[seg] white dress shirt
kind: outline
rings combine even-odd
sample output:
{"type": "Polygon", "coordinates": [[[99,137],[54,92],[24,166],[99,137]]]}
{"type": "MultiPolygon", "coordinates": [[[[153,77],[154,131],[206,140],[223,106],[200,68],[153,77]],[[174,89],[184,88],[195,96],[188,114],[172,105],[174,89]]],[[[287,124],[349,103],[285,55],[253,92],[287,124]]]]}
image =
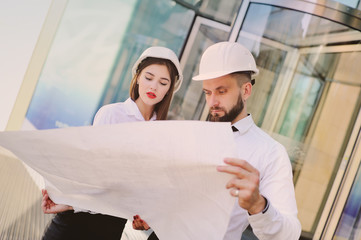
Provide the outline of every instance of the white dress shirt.
{"type": "Polygon", "coordinates": [[[266,212],[253,215],[249,215],[248,212],[240,207],[237,201],[233,210],[227,231],[223,240],[240,240],[243,232],[249,224],[250,224],[256,236],[261,240],[267,239],[278,240],[298,240],[301,232],[301,226],[297,216],[297,207],[295,197],[292,172],[290,161],[286,151],[284,147],[255,125],[251,115],[250,115],[232,125],[240,131],[234,132],[234,136],[237,147],[238,157],[247,161],[260,172],[260,193],[268,199],[270,205],[266,212]]]}

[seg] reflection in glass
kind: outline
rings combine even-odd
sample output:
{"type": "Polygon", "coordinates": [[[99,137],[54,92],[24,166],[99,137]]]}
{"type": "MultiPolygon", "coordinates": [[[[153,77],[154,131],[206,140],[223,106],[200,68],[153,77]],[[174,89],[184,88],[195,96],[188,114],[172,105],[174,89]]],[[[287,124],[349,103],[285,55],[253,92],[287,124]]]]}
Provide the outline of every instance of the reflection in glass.
{"type": "MultiPolygon", "coordinates": [[[[288,91],[284,106],[280,115],[277,126],[275,131],[283,135],[298,141],[304,141],[304,137],[307,135],[307,131],[317,106],[322,87],[325,81],[324,77],[326,72],[316,72],[314,67],[308,65],[311,61],[304,56],[300,56],[299,64],[298,64],[294,78],[288,91]]],[[[311,54],[307,57],[311,58],[311,54]]]]}
{"type": "Polygon", "coordinates": [[[173,1],[165,0],[148,1],[144,0],[128,0],[120,1],[116,0],[96,1],[79,0],[77,1],[69,1],[66,8],[38,82],[36,89],[27,113],[23,128],[32,128],[43,129],[76,126],[90,125],[95,113],[102,105],[113,102],[125,100],[129,95],[129,88],[131,77],[131,68],[134,62],[147,47],[155,45],[172,48],[179,56],[193,19],[194,12],[186,9],[173,1]]]}
{"type": "Polygon", "coordinates": [[[359,165],[358,173],[354,181],[354,184],[352,188],[341,217],[334,237],[333,239],[338,240],[357,240],[361,239],[361,169],[359,165]]]}
{"type": "MultiPolygon", "coordinates": [[[[287,56],[287,51],[280,49],[274,48],[265,44],[259,46],[260,49],[258,55],[257,53],[256,62],[257,66],[262,69],[259,74],[256,78],[256,83],[253,87],[253,91],[252,96],[248,101],[248,111],[252,113],[252,116],[256,124],[260,126],[262,125],[265,117],[266,111],[270,102],[270,100],[278,79],[279,79],[281,72],[281,66],[283,66],[287,56]]],[[[246,46],[250,46],[252,40],[242,36],[244,35],[241,32],[238,42],[246,46]]],[[[253,52],[254,56],[256,54],[253,52]]]]}
{"type": "Polygon", "coordinates": [[[194,12],[183,7],[172,1],[162,0],[146,1],[148,0],[139,0],[134,10],[130,21],[127,27],[127,31],[122,41],[111,73],[108,80],[104,93],[100,102],[99,107],[108,103],[123,101],[129,97],[129,89],[132,76],[131,69],[135,61],[145,49],[151,46],[162,46],[170,48],[179,56],[193,20],[194,12]]]}
{"type": "Polygon", "coordinates": [[[41,73],[27,113],[23,128],[31,128],[42,129],[88,125],[92,123],[93,114],[98,105],[100,97],[118,49],[120,40],[122,39],[134,7],[135,1],[131,0],[120,1],[116,0],[98,1],[79,0],[75,1],[68,1],[67,5],[41,73]]]}
{"type": "Polygon", "coordinates": [[[333,1],[339,2],[343,4],[352,8],[361,9],[361,4],[360,0],[335,0],[333,1]]]}
{"type": "Polygon", "coordinates": [[[205,103],[205,99],[202,88],[202,81],[191,81],[192,77],[198,74],[198,65],[202,54],[208,46],[218,42],[227,40],[229,32],[224,30],[201,24],[189,55],[187,59],[185,59],[184,76],[184,80],[181,88],[175,95],[172,101],[168,118],[171,119],[200,119],[205,103]]]}
{"type": "Polygon", "coordinates": [[[245,45],[255,57],[260,73],[253,88],[252,96],[248,103],[248,111],[253,115],[255,122],[286,147],[289,154],[293,169],[296,194],[300,219],[303,231],[313,233],[334,180],[335,174],[339,166],[359,109],[361,105],[361,70],[358,64],[350,64],[361,62],[360,40],[361,36],[360,32],[326,19],[297,11],[261,4],[251,3],[245,16],[237,41],[245,45]]]}
{"type": "Polygon", "coordinates": [[[208,18],[216,20],[225,24],[230,25],[236,16],[237,13],[242,2],[242,0],[229,0],[225,1],[215,0],[182,0],[183,3],[183,1],[193,5],[201,14],[208,18]]]}

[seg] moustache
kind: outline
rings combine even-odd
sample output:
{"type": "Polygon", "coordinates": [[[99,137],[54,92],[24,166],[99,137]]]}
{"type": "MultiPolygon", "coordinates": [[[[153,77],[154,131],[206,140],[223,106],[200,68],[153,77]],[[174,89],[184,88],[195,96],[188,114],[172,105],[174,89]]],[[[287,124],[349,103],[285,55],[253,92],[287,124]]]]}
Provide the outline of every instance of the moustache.
{"type": "Polygon", "coordinates": [[[221,107],[210,107],[211,112],[213,110],[221,111],[219,110],[224,111],[225,111],[225,109],[221,107]]]}

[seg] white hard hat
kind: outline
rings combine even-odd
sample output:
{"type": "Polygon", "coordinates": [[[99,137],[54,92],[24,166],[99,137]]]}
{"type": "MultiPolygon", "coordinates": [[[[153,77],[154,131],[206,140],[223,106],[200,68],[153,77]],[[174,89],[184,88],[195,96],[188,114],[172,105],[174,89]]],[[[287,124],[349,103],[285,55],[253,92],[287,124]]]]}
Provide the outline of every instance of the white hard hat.
{"type": "Polygon", "coordinates": [[[248,71],[253,72],[252,76],[256,76],[259,71],[256,66],[254,58],[249,50],[242,45],[238,43],[234,42],[219,42],[207,48],[203,54],[201,58],[199,69],[199,75],[193,77],[192,79],[197,81],[200,80],[205,80],[217,78],[232,73],[237,72],[248,71]]]}
{"type": "Polygon", "coordinates": [[[134,77],[138,68],[138,66],[142,61],[143,60],[148,57],[160,58],[170,60],[175,66],[178,72],[178,77],[175,82],[174,89],[173,93],[174,92],[178,91],[180,87],[183,80],[183,76],[182,72],[178,58],[174,52],[171,49],[163,47],[155,46],[149,48],[145,50],[137,60],[133,66],[132,71],[132,76],[134,77]]]}

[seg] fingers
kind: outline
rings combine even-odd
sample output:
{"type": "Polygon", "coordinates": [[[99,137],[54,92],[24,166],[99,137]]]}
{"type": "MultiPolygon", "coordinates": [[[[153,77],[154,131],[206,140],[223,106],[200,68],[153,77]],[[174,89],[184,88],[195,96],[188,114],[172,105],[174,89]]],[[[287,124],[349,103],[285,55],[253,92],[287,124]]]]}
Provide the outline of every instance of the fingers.
{"type": "Polygon", "coordinates": [[[259,183],[259,178],[256,177],[258,176],[252,176],[252,175],[248,177],[250,178],[239,178],[235,177],[228,181],[226,185],[226,188],[229,189],[234,188],[240,190],[245,190],[247,189],[251,191],[256,191],[254,190],[258,189],[259,183]]]}
{"type": "Polygon", "coordinates": [[[230,194],[234,197],[239,197],[240,193],[240,190],[236,188],[232,188],[230,191],[230,194]]]}
{"type": "Polygon", "coordinates": [[[54,213],[53,210],[51,210],[55,205],[55,203],[50,199],[46,189],[45,191],[43,188],[42,193],[43,194],[41,206],[43,213],[47,214],[52,213],[54,213]]]}
{"type": "Polygon", "coordinates": [[[254,212],[258,211],[262,206],[263,202],[259,191],[260,177],[259,171],[246,161],[241,159],[231,158],[224,159],[225,165],[217,167],[217,171],[232,174],[234,177],[226,183],[226,188],[230,190],[230,195],[238,198],[238,202],[241,207],[246,210],[254,212]]]}
{"type": "Polygon", "coordinates": [[[249,175],[251,174],[251,173],[240,167],[225,165],[227,166],[217,166],[217,170],[220,172],[222,172],[232,174],[238,177],[239,178],[245,178],[249,175]]]}
{"type": "Polygon", "coordinates": [[[143,226],[145,230],[149,230],[150,228],[150,227],[144,220],[143,226]]]}
{"type": "Polygon", "coordinates": [[[228,189],[232,189],[232,188],[236,189],[240,190],[238,189],[243,189],[248,187],[248,181],[246,181],[242,179],[236,178],[237,177],[233,178],[227,182],[226,187],[228,189]]]}
{"type": "Polygon", "coordinates": [[[257,172],[259,171],[255,168],[249,163],[246,160],[234,158],[225,158],[224,161],[227,164],[231,166],[238,167],[243,169],[247,171],[248,172],[257,172]]]}
{"type": "Polygon", "coordinates": [[[42,192],[43,197],[46,193],[47,195],[47,190],[45,189],[40,190],[42,191],[42,192]]]}
{"type": "Polygon", "coordinates": [[[133,217],[134,221],[133,219],[133,228],[137,230],[145,230],[143,225],[141,221],[142,221],[139,217],[138,215],[137,215],[133,217]]]}
{"type": "Polygon", "coordinates": [[[44,213],[47,213],[47,209],[49,208],[48,199],[49,199],[47,194],[46,194],[44,190],[42,190],[42,194],[43,194],[41,206],[44,213]]]}
{"type": "Polygon", "coordinates": [[[150,228],[148,224],[143,220],[138,216],[140,215],[137,215],[132,218],[134,219],[132,225],[134,229],[139,230],[148,230],[150,228]]]}
{"type": "Polygon", "coordinates": [[[227,158],[223,161],[228,165],[217,166],[217,170],[220,172],[224,172],[227,173],[232,174],[242,179],[251,177],[253,175],[254,177],[259,178],[259,171],[246,161],[241,159],[229,158],[227,158]]]}

